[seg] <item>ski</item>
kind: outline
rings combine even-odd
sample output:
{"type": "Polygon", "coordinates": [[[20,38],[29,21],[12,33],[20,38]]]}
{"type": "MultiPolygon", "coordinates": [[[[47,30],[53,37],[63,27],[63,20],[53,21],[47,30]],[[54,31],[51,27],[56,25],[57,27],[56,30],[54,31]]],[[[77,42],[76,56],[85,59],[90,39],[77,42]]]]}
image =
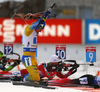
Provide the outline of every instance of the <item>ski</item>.
{"type": "Polygon", "coordinates": [[[20,85],[27,86],[36,87],[49,89],[55,89],[57,88],[48,86],[48,83],[46,82],[28,82],[16,81],[12,81],[12,84],[15,85],[20,85]]]}
{"type": "Polygon", "coordinates": [[[11,82],[11,78],[9,77],[0,77],[0,82],[11,82]]]}
{"type": "Polygon", "coordinates": [[[93,88],[97,89],[95,88],[100,88],[98,85],[87,85],[77,84],[65,83],[60,83],[52,82],[48,82],[48,85],[51,86],[64,87],[82,87],[93,88]]]}

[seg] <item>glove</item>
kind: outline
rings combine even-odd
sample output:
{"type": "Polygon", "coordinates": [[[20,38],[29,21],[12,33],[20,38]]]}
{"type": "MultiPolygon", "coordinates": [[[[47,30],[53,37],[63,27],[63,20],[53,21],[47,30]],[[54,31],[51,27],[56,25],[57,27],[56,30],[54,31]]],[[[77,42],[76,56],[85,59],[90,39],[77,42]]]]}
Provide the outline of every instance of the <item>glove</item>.
{"type": "Polygon", "coordinates": [[[62,71],[62,66],[58,66],[56,72],[62,71]]]}
{"type": "Polygon", "coordinates": [[[30,18],[30,13],[26,14],[22,17],[27,20],[30,18]]]}
{"type": "Polygon", "coordinates": [[[21,60],[17,60],[18,66],[20,64],[21,60]]]}
{"type": "Polygon", "coordinates": [[[94,84],[94,87],[95,89],[100,88],[99,85],[94,84]]]}
{"type": "Polygon", "coordinates": [[[15,65],[19,65],[21,61],[22,60],[16,60],[14,63],[15,65]]]}
{"type": "Polygon", "coordinates": [[[52,9],[56,7],[57,5],[58,4],[54,3],[52,4],[51,4],[50,8],[52,9]]]}

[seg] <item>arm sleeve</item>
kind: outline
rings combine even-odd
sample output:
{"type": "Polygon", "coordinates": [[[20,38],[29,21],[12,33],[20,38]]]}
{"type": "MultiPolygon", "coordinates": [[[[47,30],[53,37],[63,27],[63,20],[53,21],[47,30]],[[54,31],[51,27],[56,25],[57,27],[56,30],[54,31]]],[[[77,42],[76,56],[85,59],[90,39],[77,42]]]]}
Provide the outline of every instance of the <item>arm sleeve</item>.
{"type": "Polygon", "coordinates": [[[38,20],[29,26],[30,30],[31,30],[35,29],[38,25],[40,21],[40,19],[38,19],[38,20]]]}
{"type": "Polygon", "coordinates": [[[55,74],[56,76],[56,71],[55,71],[51,73],[48,72],[45,65],[39,65],[39,69],[45,77],[49,78],[50,79],[54,78],[55,74]]]}
{"type": "Polygon", "coordinates": [[[43,18],[40,18],[30,26],[30,30],[32,30],[36,28],[37,27],[39,26],[37,25],[44,24],[45,27],[45,23],[46,19],[49,19],[51,14],[51,10],[49,9],[43,14],[43,18]]]}
{"type": "Polygon", "coordinates": [[[15,61],[14,64],[13,64],[7,68],[4,69],[4,71],[9,71],[13,69],[14,67],[18,65],[17,61],[16,63],[15,61]]]}
{"type": "Polygon", "coordinates": [[[11,65],[12,66],[8,66],[10,67],[4,69],[4,71],[9,71],[13,69],[15,67],[11,65]]]}

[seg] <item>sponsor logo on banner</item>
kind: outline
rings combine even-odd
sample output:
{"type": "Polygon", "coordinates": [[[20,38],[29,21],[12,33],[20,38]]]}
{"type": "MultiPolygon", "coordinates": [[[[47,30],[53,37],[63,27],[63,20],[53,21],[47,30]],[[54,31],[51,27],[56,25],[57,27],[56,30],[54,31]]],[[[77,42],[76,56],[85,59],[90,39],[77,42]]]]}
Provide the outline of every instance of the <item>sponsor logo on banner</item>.
{"type": "Polygon", "coordinates": [[[58,19],[54,20],[53,19],[49,20],[45,23],[47,24],[44,30],[40,33],[39,32],[38,43],[63,43],[67,44],[65,43],[70,44],[81,44],[82,42],[82,37],[81,30],[82,32],[81,28],[82,30],[81,25],[81,20],[74,20],[74,19],[72,20],[68,19],[70,20],[66,19],[58,19]]]}
{"type": "MultiPolygon", "coordinates": [[[[62,43],[81,44],[82,39],[80,38],[82,38],[81,33],[82,29],[81,31],[82,27],[81,29],[81,20],[77,20],[71,19],[73,20],[68,19],[70,20],[66,19],[50,19],[46,21],[46,25],[43,31],[39,33],[37,40],[38,43],[62,43]]],[[[14,19],[0,18],[0,43],[9,42],[18,43],[22,43],[22,34],[25,27],[27,25],[23,19],[14,19]]],[[[30,23],[37,21],[35,20],[31,20],[27,21],[28,24],[32,24],[30,23]]]]}
{"type": "Polygon", "coordinates": [[[23,20],[19,19],[12,19],[0,18],[0,36],[1,40],[0,38],[0,43],[9,42],[17,43],[21,43],[22,41],[21,42],[22,34],[23,30],[26,25],[23,20]]]}
{"type": "Polygon", "coordinates": [[[100,20],[86,20],[86,43],[89,44],[100,44],[100,20]]]}

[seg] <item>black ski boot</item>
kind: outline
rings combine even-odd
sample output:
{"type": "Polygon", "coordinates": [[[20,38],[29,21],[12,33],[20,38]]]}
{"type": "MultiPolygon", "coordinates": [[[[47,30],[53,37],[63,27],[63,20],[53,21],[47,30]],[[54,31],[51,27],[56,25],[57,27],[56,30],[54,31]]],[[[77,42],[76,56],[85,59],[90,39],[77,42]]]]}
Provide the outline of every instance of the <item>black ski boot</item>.
{"type": "Polygon", "coordinates": [[[23,78],[20,76],[15,76],[11,78],[11,81],[23,81],[23,78]]]}

